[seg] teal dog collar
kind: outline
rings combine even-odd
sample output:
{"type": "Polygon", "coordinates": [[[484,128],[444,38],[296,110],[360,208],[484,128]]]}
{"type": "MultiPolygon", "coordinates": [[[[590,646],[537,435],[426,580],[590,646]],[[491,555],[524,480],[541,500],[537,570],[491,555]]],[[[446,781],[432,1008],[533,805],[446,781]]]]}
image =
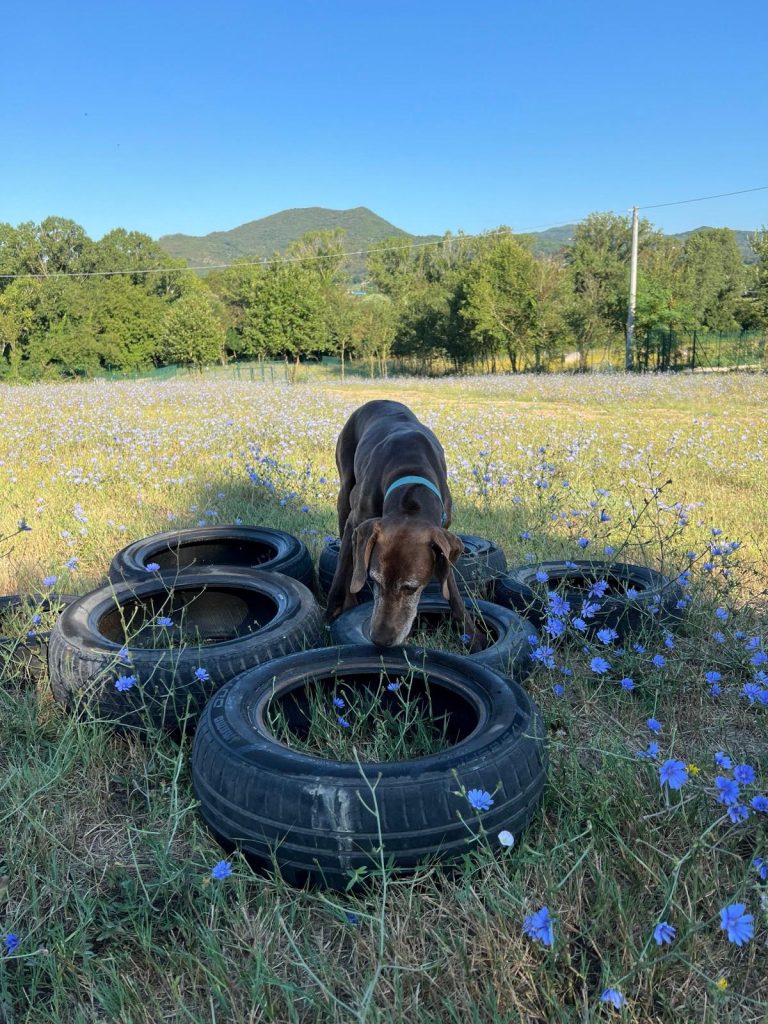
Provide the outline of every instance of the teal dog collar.
{"type": "Polygon", "coordinates": [[[424,477],[418,476],[406,476],[397,479],[389,486],[384,495],[384,502],[391,492],[396,489],[411,484],[419,484],[425,486],[429,489],[437,496],[440,501],[442,509],[441,518],[441,525],[445,526],[447,519],[442,497],[439,490],[434,483],[424,477]]]}

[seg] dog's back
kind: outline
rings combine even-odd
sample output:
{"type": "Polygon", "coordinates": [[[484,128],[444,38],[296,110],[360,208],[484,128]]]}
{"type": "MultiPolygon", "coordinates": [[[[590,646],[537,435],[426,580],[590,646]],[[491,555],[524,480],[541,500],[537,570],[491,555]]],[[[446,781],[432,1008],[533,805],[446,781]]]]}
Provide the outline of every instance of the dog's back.
{"type": "MultiPolygon", "coordinates": [[[[339,435],[336,448],[336,460],[341,480],[368,480],[369,486],[374,480],[370,473],[371,461],[375,461],[378,480],[392,467],[396,466],[400,476],[409,471],[407,467],[412,462],[415,469],[431,462],[442,477],[446,473],[443,449],[434,433],[420,421],[408,407],[401,403],[389,400],[373,400],[362,406],[352,414],[339,435]]],[[[366,494],[369,515],[380,513],[377,498],[383,497],[383,491],[373,487],[366,494]]]]}

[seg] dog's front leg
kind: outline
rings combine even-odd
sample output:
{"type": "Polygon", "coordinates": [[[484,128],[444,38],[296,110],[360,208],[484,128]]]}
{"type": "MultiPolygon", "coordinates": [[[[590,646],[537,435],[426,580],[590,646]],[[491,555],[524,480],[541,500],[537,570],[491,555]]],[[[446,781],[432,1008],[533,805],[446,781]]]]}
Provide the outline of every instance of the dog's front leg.
{"type": "Polygon", "coordinates": [[[353,539],[354,527],[349,518],[345,525],[341,543],[339,557],[331,586],[329,590],[326,616],[329,621],[337,616],[344,610],[355,605],[357,600],[350,590],[353,568],[353,539]]]}
{"type": "Polygon", "coordinates": [[[462,631],[462,635],[469,637],[469,650],[473,653],[485,649],[486,645],[482,633],[478,629],[475,621],[468,611],[457,585],[452,567],[448,572],[447,583],[449,595],[448,599],[452,615],[459,625],[462,631]]]}

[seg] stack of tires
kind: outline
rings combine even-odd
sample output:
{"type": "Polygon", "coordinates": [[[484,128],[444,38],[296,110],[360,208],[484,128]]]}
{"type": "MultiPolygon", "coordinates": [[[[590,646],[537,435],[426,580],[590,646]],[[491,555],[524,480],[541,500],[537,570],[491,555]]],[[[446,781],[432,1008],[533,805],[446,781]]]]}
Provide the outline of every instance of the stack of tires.
{"type": "MultiPolygon", "coordinates": [[[[489,639],[485,650],[458,655],[417,647],[379,649],[369,642],[370,600],[342,614],[331,627],[331,645],[327,644],[323,613],[312,592],[315,571],[304,543],[281,531],[254,527],[214,527],[160,534],[135,543],[116,554],[110,567],[108,584],[67,604],[47,641],[49,674],[54,696],[72,710],[121,729],[178,728],[196,724],[191,775],[203,818],[223,844],[237,846],[257,862],[279,866],[285,877],[298,883],[310,878],[338,887],[383,863],[405,871],[428,858],[453,859],[466,851],[468,835],[479,830],[517,834],[528,824],[543,794],[547,765],[542,716],[521,685],[532,666],[531,649],[548,614],[548,598],[525,567],[508,570],[502,551],[490,541],[468,536],[455,572],[468,608],[489,639]],[[268,725],[270,704],[319,680],[331,690],[342,674],[347,683],[381,673],[404,674],[418,665],[432,706],[442,708],[454,723],[450,746],[426,757],[383,763],[341,761],[301,752],[276,739],[268,725]],[[473,790],[494,796],[481,816],[464,797],[473,790]]],[[[669,581],[634,567],[580,563],[572,602],[585,595],[584,582],[609,573],[617,588],[602,604],[602,618],[621,629],[631,629],[646,603],[671,614],[669,581]],[[629,583],[642,589],[641,600],[628,603],[625,592],[629,583]]],[[[423,593],[416,625],[429,627],[449,619],[449,608],[434,581],[423,593]]],[[[338,556],[338,542],[327,543],[317,567],[320,590],[327,593],[338,556]]],[[[549,564],[550,579],[562,579],[554,562],[549,564]]]]}

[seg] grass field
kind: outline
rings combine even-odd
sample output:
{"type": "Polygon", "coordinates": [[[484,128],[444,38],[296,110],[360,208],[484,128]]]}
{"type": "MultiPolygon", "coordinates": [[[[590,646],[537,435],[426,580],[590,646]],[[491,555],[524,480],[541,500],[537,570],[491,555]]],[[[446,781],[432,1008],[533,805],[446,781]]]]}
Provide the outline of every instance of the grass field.
{"type": "MultiPolygon", "coordinates": [[[[767,376],[569,376],[276,385],[216,379],[5,387],[0,396],[0,592],[86,591],[101,581],[112,555],[129,541],[164,529],[240,521],[284,528],[302,537],[316,556],[334,525],[336,435],[350,411],[371,397],[399,397],[434,428],[446,448],[455,507],[453,529],[495,538],[512,562],[604,556],[685,574],[686,618],[673,637],[659,628],[638,639],[640,650],[571,635],[546,640],[552,648],[526,684],[542,710],[549,729],[550,779],[541,811],[511,849],[489,834],[451,871],[431,865],[412,878],[375,881],[352,893],[297,891],[232,855],[232,875],[217,880],[211,869],[224,856],[198,819],[189,778],[189,744],[156,734],[144,742],[66,718],[42,682],[35,688],[6,670],[0,689],[0,1022],[393,1022],[689,1022],[755,1024],[768,1020],[768,886],[753,861],[768,854],[768,702],[766,606],[768,530],[767,376]],[[753,916],[753,935],[739,947],[721,928],[721,910],[736,903],[753,916]],[[552,946],[524,935],[523,920],[546,906],[554,922],[552,946]],[[660,768],[676,761],[681,789],[660,784],[660,768]],[[669,945],[653,940],[660,921],[677,930],[669,945]],[[740,781],[736,803],[722,803],[726,780],[740,781]],[[600,998],[607,988],[622,994],[621,1010],[600,998]],[[732,760],[731,769],[716,765],[716,752],[732,760]]],[[[33,624],[16,620],[5,627],[23,634],[33,624]]]]}

